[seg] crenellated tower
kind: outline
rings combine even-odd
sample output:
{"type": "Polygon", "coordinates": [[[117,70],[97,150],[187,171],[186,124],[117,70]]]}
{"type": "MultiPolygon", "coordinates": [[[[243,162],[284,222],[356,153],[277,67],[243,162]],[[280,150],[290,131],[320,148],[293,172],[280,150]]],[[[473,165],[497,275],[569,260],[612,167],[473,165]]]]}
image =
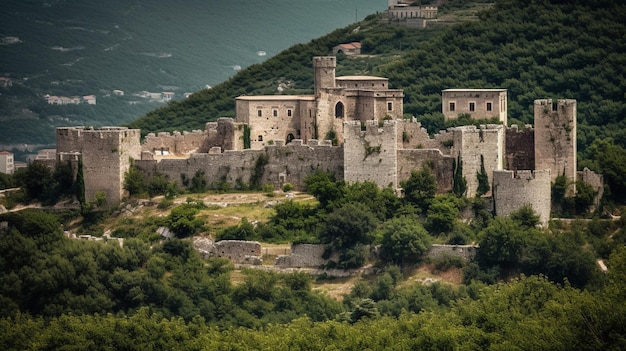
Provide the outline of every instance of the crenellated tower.
{"type": "Polygon", "coordinates": [[[551,99],[542,99],[534,101],[534,111],[535,139],[534,143],[535,155],[535,169],[539,170],[546,169],[551,169],[551,181],[554,181],[557,176],[564,175],[574,183],[577,177],[576,142],[576,100],[570,99],[561,99],[554,101],[551,99]]]}

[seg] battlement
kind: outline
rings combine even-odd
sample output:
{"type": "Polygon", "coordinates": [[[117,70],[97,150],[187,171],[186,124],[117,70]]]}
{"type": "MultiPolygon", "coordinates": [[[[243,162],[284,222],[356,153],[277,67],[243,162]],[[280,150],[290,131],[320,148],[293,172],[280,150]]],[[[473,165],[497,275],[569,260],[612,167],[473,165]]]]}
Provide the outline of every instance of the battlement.
{"type": "Polygon", "coordinates": [[[315,68],[335,68],[336,66],[336,57],[334,56],[316,56],[318,57],[313,57],[313,64],[315,68]]]}

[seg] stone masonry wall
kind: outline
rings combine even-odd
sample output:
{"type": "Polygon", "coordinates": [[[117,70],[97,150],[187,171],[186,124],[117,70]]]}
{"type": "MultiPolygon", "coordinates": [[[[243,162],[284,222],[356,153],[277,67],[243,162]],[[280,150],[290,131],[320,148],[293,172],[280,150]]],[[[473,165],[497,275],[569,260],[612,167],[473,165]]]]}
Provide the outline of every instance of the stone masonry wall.
{"type": "Polygon", "coordinates": [[[437,183],[437,193],[445,193],[452,190],[453,174],[453,162],[454,158],[448,155],[443,155],[439,149],[403,149],[398,151],[398,170],[397,172],[398,184],[410,178],[411,171],[415,170],[419,170],[425,165],[429,167],[435,176],[437,183]]]}
{"type": "Polygon", "coordinates": [[[143,151],[149,151],[156,154],[170,154],[179,155],[186,154],[198,150],[207,137],[206,133],[200,130],[196,130],[191,132],[184,131],[183,133],[176,131],[172,133],[165,132],[161,132],[157,134],[150,133],[145,137],[141,146],[143,151]]]}
{"type": "Polygon", "coordinates": [[[82,154],[86,202],[91,202],[95,200],[96,194],[100,192],[105,194],[108,205],[113,206],[117,205],[124,195],[123,183],[125,174],[130,167],[131,159],[139,159],[141,154],[140,133],[139,129],[129,129],[122,127],[103,127],[99,129],[80,127],[57,128],[57,154],[77,153],[82,154]]]}
{"type": "Polygon", "coordinates": [[[576,100],[566,99],[554,101],[551,99],[545,99],[541,100],[535,100],[534,105],[535,140],[535,169],[550,169],[553,182],[557,176],[564,175],[572,181],[576,181],[577,164],[576,155],[577,151],[576,142],[576,100]]]}
{"type": "Polygon", "coordinates": [[[528,170],[515,172],[507,170],[493,171],[493,196],[496,216],[507,216],[512,212],[517,210],[525,206],[529,206],[539,215],[542,225],[546,226],[550,218],[551,204],[551,179],[550,175],[551,170],[538,170],[532,171],[528,170]]]}
{"type": "Polygon", "coordinates": [[[267,157],[267,163],[264,167],[261,179],[261,184],[273,184],[275,188],[280,188],[285,183],[291,183],[298,189],[303,189],[305,177],[317,169],[317,168],[334,173],[340,180],[343,176],[343,147],[332,147],[328,142],[319,142],[315,140],[311,140],[308,145],[303,145],[301,140],[295,140],[284,146],[268,146],[263,150],[226,151],[215,154],[191,154],[188,159],[180,159],[144,160],[136,161],[135,165],[149,176],[157,172],[182,185],[181,173],[187,179],[193,178],[197,171],[204,171],[208,184],[220,181],[226,181],[234,187],[238,180],[248,184],[254,172],[257,160],[263,155],[267,157]]]}
{"type": "Polygon", "coordinates": [[[529,124],[524,128],[520,129],[517,125],[514,125],[506,129],[505,154],[505,168],[509,170],[531,170],[535,169],[534,130],[529,124]]]}
{"type": "Polygon", "coordinates": [[[439,149],[444,155],[450,155],[451,148],[445,145],[452,144],[453,134],[446,131],[441,131],[431,137],[426,130],[415,118],[409,120],[407,119],[397,120],[398,126],[397,130],[398,134],[397,138],[398,142],[398,149],[439,149]]]}
{"type": "Polygon", "coordinates": [[[361,122],[357,121],[348,121],[344,123],[344,179],[348,182],[374,181],[379,187],[386,187],[390,185],[394,188],[398,187],[397,172],[397,125],[394,120],[384,121],[382,127],[379,126],[377,121],[368,121],[365,123],[366,131],[361,131],[361,122]]]}
{"type": "Polygon", "coordinates": [[[463,169],[462,173],[467,182],[467,197],[474,197],[478,186],[477,174],[481,169],[481,154],[483,157],[485,169],[489,178],[489,184],[492,185],[492,172],[503,169],[504,135],[504,126],[500,125],[488,125],[477,128],[473,126],[456,127],[448,130],[454,132],[454,144],[452,147],[452,154],[455,158],[459,155],[462,162],[463,169]]]}

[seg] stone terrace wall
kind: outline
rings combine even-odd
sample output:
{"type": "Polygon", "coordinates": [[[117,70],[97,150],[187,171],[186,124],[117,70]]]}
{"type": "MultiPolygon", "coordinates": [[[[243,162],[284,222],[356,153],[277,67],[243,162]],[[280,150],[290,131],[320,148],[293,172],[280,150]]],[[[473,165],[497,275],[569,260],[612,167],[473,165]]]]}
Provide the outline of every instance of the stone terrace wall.
{"type": "Polygon", "coordinates": [[[551,204],[551,185],[550,170],[520,171],[515,172],[513,171],[503,170],[503,171],[493,171],[493,196],[496,216],[508,216],[510,213],[528,205],[540,216],[541,223],[546,226],[550,218],[551,204]]]}
{"type": "Polygon", "coordinates": [[[461,258],[469,261],[473,259],[479,247],[475,245],[447,245],[433,244],[424,256],[430,258],[435,258],[443,256],[448,255],[461,258]]]}
{"type": "Polygon", "coordinates": [[[281,267],[319,267],[333,260],[338,261],[338,253],[333,253],[329,259],[322,258],[324,252],[327,246],[318,244],[291,244],[291,255],[281,255],[276,258],[275,265],[281,267]]]}
{"type": "Polygon", "coordinates": [[[524,128],[520,129],[517,125],[514,125],[506,129],[505,154],[505,168],[509,170],[531,170],[535,169],[534,130],[529,124],[524,128]]]}
{"type": "Polygon", "coordinates": [[[273,184],[275,188],[280,188],[286,182],[293,184],[296,189],[303,189],[306,176],[318,169],[334,173],[338,179],[343,179],[343,147],[334,147],[325,142],[311,141],[306,145],[302,145],[301,140],[294,140],[285,146],[268,146],[263,150],[226,151],[215,154],[192,154],[186,159],[141,160],[134,162],[136,166],[149,176],[157,172],[182,185],[181,173],[187,179],[193,178],[197,171],[203,171],[209,184],[219,181],[225,181],[234,186],[238,180],[248,184],[255,170],[256,162],[262,155],[266,156],[268,161],[264,168],[261,180],[261,184],[273,184]]]}

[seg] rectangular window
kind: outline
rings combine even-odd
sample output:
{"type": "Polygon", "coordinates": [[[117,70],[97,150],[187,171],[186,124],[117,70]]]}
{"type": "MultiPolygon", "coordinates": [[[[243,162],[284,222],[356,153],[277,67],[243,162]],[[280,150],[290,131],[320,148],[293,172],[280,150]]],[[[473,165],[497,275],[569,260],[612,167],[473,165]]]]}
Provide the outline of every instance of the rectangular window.
{"type": "Polygon", "coordinates": [[[450,102],[449,104],[449,108],[450,112],[454,112],[455,110],[455,104],[454,102],[450,102]]]}
{"type": "Polygon", "coordinates": [[[277,117],[278,115],[278,111],[277,109],[273,109],[272,112],[273,117],[277,117]]]}
{"type": "Polygon", "coordinates": [[[393,109],[393,103],[391,102],[389,102],[388,101],[387,106],[388,111],[392,111],[393,109]]]}
{"type": "Polygon", "coordinates": [[[287,115],[288,117],[292,117],[292,110],[290,109],[287,110],[287,115]]]}
{"type": "Polygon", "coordinates": [[[474,112],[475,110],[475,104],[474,102],[470,102],[469,105],[469,110],[470,112],[474,112]]]}
{"type": "Polygon", "coordinates": [[[488,111],[492,111],[492,104],[491,102],[487,102],[486,105],[486,110],[488,111]]]}
{"type": "Polygon", "coordinates": [[[262,110],[260,109],[258,109],[257,112],[258,117],[262,117],[262,110]]]}

